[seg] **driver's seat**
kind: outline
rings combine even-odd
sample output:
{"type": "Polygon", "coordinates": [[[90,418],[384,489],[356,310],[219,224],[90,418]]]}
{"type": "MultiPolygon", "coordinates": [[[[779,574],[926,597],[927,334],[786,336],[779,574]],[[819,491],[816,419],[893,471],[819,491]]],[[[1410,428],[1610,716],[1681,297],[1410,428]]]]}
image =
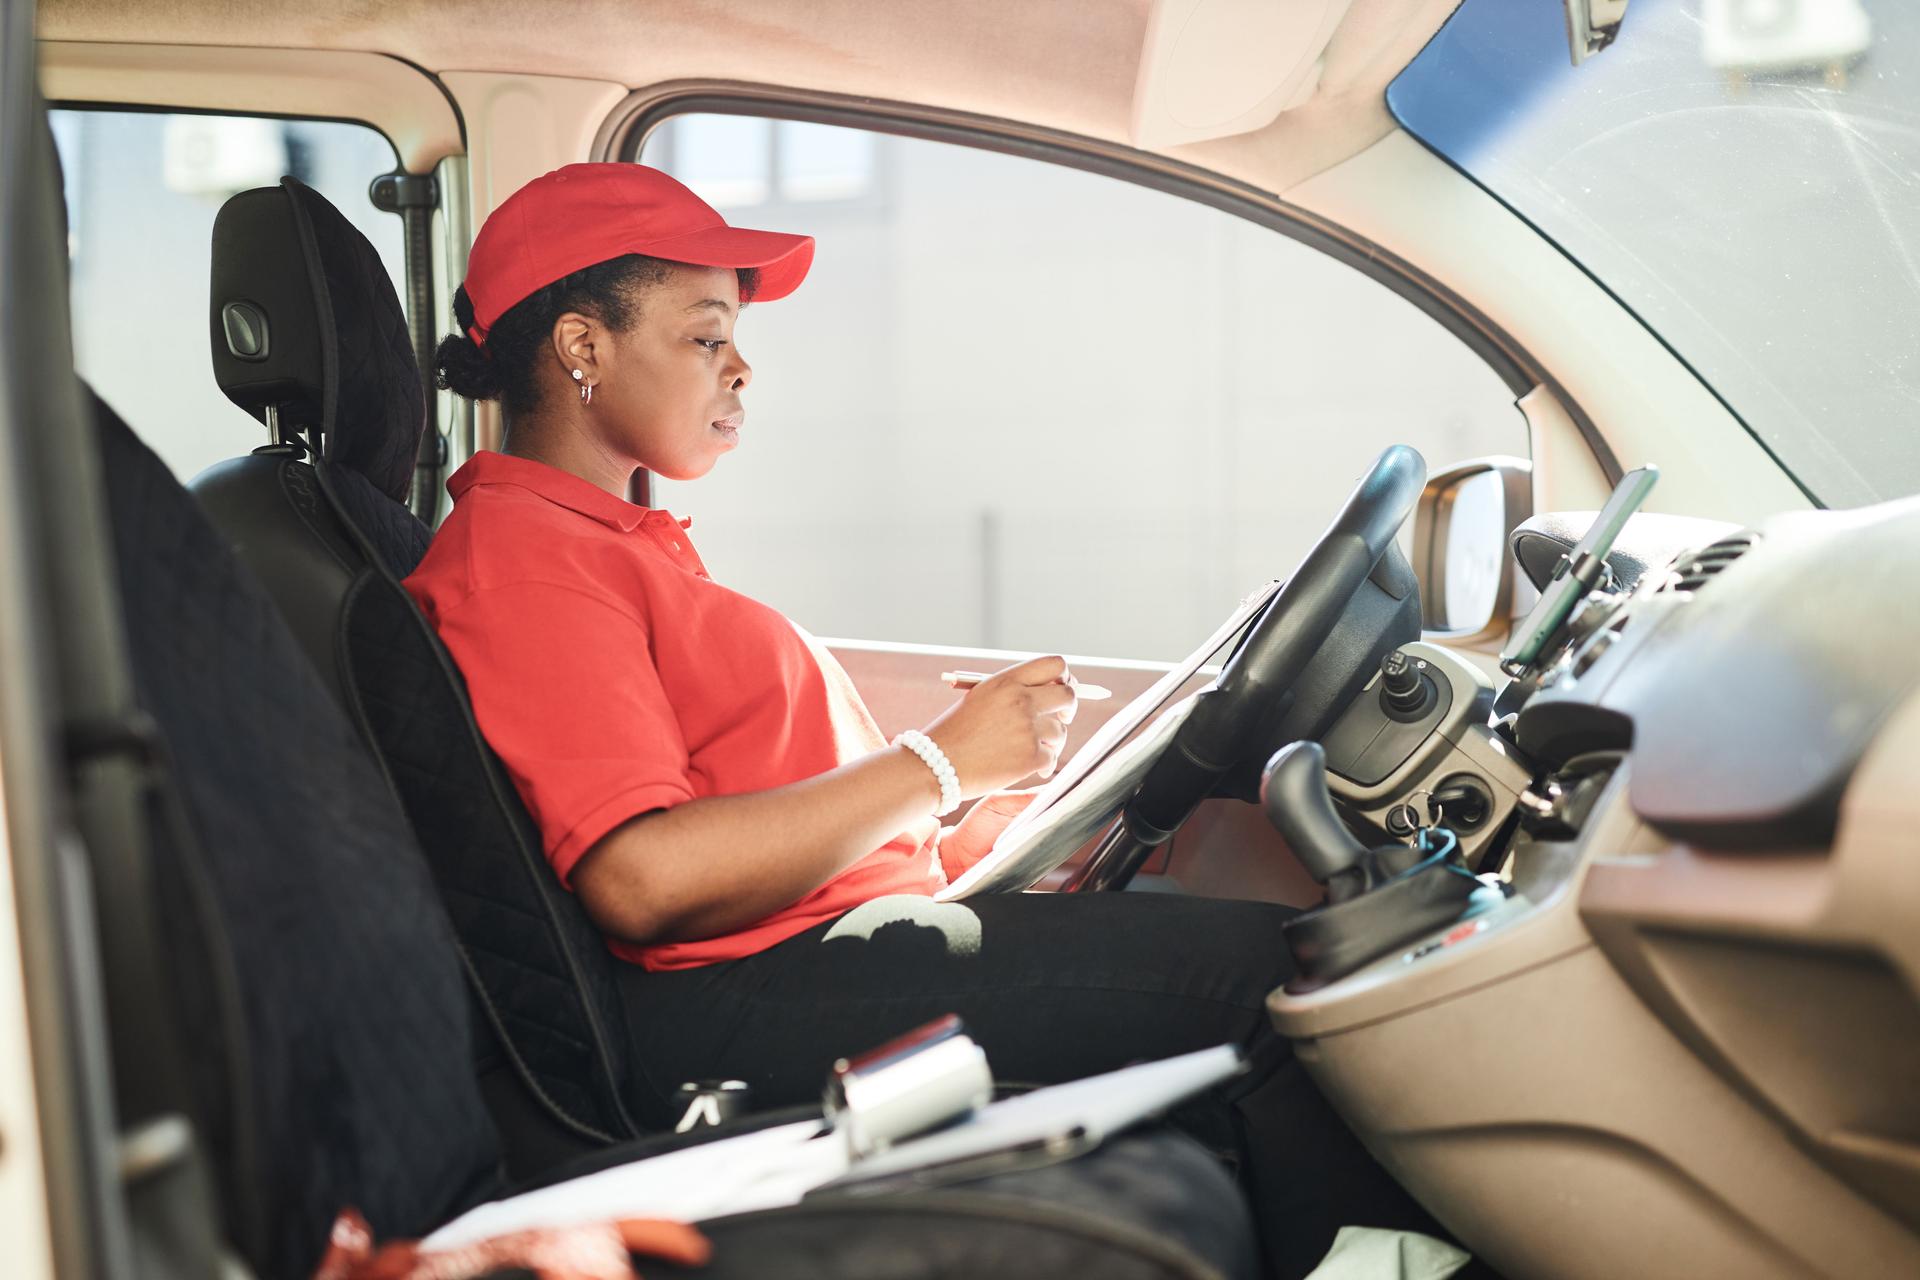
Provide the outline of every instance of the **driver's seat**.
{"type": "Polygon", "coordinates": [[[324,197],[290,177],[279,186],[239,193],[220,210],[213,235],[211,312],[214,371],[224,392],[276,434],[271,444],[206,470],[191,486],[202,507],[257,576],[378,760],[414,829],[453,922],[481,1015],[480,1075],[512,1166],[528,1172],[586,1149],[670,1127],[674,1118],[651,1109],[633,1113],[626,1018],[614,989],[614,959],[576,899],[551,876],[529,817],[504,769],[478,733],[458,670],[399,582],[424,555],[429,533],[403,504],[425,418],[425,401],[398,298],[372,245],[324,197]]]}

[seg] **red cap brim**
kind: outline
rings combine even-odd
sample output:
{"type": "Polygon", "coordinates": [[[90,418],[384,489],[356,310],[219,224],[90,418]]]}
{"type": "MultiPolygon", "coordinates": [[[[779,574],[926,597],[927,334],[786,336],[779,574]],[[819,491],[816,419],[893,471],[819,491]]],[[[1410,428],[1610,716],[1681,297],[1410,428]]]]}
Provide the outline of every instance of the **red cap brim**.
{"type": "Polygon", "coordinates": [[[790,295],[806,277],[814,255],[814,238],[808,236],[732,227],[723,225],[632,247],[631,251],[666,260],[704,266],[759,269],[760,279],[753,301],[772,301],[790,295]]]}

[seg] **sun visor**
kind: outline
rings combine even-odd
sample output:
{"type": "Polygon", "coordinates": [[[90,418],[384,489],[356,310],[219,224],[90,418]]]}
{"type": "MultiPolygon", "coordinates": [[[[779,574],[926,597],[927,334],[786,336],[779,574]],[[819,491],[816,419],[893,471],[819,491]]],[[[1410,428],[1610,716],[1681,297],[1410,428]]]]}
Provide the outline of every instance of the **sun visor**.
{"type": "Polygon", "coordinates": [[[1134,146],[1157,148],[1258,130],[1312,96],[1319,83],[1322,55],[1354,0],[1155,0],[1148,18],[1133,102],[1130,139],[1134,146]]]}

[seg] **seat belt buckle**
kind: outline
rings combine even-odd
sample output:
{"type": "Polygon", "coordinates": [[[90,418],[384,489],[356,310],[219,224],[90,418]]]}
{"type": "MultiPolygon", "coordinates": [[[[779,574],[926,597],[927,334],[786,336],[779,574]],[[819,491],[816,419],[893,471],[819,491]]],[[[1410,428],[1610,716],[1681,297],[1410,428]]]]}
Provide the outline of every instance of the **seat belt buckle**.
{"type": "Polygon", "coordinates": [[[737,1080],[686,1081],[675,1091],[682,1114],[674,1128],[674,1133],[685,1133],[701,1127],[718,1127],[747,1114],[750,1109],[751,1089],[747,1083],[737,1080]]]}

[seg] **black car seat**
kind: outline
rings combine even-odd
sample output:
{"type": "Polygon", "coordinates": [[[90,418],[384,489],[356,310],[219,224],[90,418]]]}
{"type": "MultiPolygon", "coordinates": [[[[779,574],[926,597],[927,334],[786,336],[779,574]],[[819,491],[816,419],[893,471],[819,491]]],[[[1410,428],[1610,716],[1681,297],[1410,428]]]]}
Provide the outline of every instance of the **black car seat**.
{"type": "Polygon", "coordinates": [[[138,701],[159,727],[167,770],[150,836],[171,968],[182,993],[198,1118],[211,1146],[232,1240],[255,1269],[282,1276],[311,1271],[332,1215],[347,1204],[360,1206],[381,1234],[417,1234],[499,1188],[498,1142],[472,1075],[465,992],[449,925],[429,904],[434,892],[395,805],[380,802],[383,785],[361,744],[293,647],[284,625],[166,469],[101,402],[94,402],[121,604],[138,701]]]}
{"type": "Polygon", "coordinates": [[[254,453],[210,467],[190,487],[210,517],[265,586],[330,690],[357,725],[408,812],[455,928],[481,1014],[480,1074],[516,1169],[528,1170],[585,1149],[664,1127],[662,1115],[636,1121],[627,1104],[628,1035],[605,945],[577,903],[551,875],[516,791],[472,722],[458,672],[398,583],[424,555],[429,531],[403,504],[427,407],[398,299],[373,246],[324,197],[290,177],[279,186],[239,193],[220,210],[213,231],[210,316],[214,375],[230,399],[267,425],[273,439],[254,453]]]}

